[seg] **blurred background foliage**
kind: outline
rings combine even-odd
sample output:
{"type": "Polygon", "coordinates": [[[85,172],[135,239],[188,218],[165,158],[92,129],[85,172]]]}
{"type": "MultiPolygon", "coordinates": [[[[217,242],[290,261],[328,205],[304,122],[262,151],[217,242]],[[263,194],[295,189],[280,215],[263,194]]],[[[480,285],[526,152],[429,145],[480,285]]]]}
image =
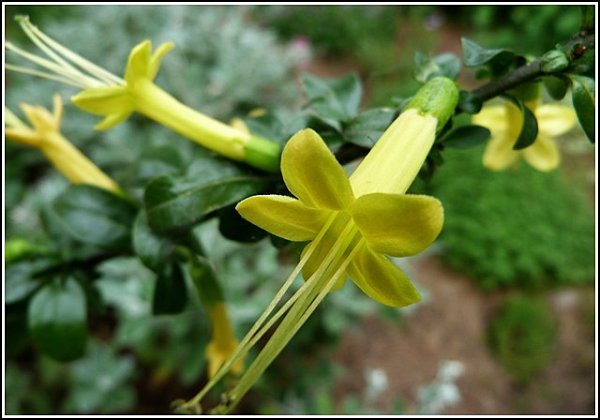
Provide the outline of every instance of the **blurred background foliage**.
{"type": "MultiPolygon", "coordinates": [[[[356,71],[366,86],[363,106],[392,106],[420,86],[413,78],[415,52],[431,56],[445,51],[460,54],[460,36],[466,36],[488,47],[510,48],[521,54],[540,54],[577,32],[581,13],[577,7],[559,6],[435,6],[6,6],[6,37],[18,44],[25,42],[12,17],[25,13],[48,34],[116,74],[121,74],[131,46],[148,37],[156,45],[171,39],[176,45],[159,72],[157,83],[187,104],[224,122],[258,107],[290,117],[306,103],[298,86],[299,75],[306,70],[325,77],[356,71]]],[[[543,175],[524,165],[504,173],[488,173],[481,165],[481,149],[443,152],[445,162],[430,183],[419,182],[412,191],[429,193],[443,200],[447,220],[440,240],[439,255],[452,269],[465,273],[486,292],[528,291],[534,296],[508,300],[490,324],[487,340],[492,352],[520,384],[530,382],[551,361],[556,328],[540,295],[562,286],[593,285],[595,252],[593,195],[594,185],[593,149],[578,130],[563,139],[564,169],[543,175]]],[[[205,379],[204,350],[211,332],[200,302],[191,302],[180,315],[150,316],[155,277],[134,256],[107,260],[94,275],[100,311],[88,322],[92,338],[83,358],[64,365],[38,353],[26,336],[22,303],[12,303],[7,317],[6,414],[166,413],[171,399],[190,395],[205,379]]],[[[268,371],[239,410],[265,414],[385,414],[374,402],[386,390],[386,381],[366,380],[364,389],[340,399],[334,392],[337,381],[366,372],[350,372],[330,360],[332,353],[344,335],[367,316],[385,317],[400,329],[413,313],[380,307],[348,285],[328,298],[268,371]]],[[[63,133],[124,187],[139,194],[153,176],[186,167],[199,153],[195,145],[138,116],[107,133],[92,132],[96,119],[67,104],[63,133]],[[153,154],[171,156],[173,167],[147,158],[153,154]]],[[[243,334],[264,308],[297,258],[291,250],[279,251],[266,241],[246,246],[223,239],[214,222],[200,226],[197,231],[222,281],[238,338],[243,334]]],[[[24,238],[45,243],[39,215],[43,206],[68,185],[36,152],[6,142],[6,239],[24,238]]],[[[51,82],[7,73],[5,102],[13,111],[20,102],[49,105],[52,93],[57,91],[66,99],[74,90],[51,82]]],[[[398,394],[391,409],[396,415],[406,412],[406,402],[398,394]]],[[[475,78],[463,71],[458,79],[464,87],[475,86],[475,78]]]]}

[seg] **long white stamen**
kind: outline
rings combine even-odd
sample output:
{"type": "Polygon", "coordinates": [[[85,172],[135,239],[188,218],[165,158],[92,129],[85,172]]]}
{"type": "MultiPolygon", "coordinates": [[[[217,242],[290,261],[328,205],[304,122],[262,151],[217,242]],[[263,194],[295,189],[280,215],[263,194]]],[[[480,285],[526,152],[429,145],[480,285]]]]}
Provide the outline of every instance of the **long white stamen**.
{"type": "Polygon", "coordinates": [[[71,79],[68,79],[64,77],[55,75],[56,74],[47,73],[37,70],[25,67],[17,66],[9,64],[5,64],[5,69],[16,72],[26,74],[30,74],[34,76],[46,79],[57,81],[61,83],[80,88],[84,89],[88,87],[85,84],[77,82],[71,79]]]}
{"type": "Polygon", "coordinates": [[[41,31],[30,22],[28,18],[22,18],[20,22],[24,30],[28,29],[33,36],[39,39],[51,48],[61,55],[99,79],[106,81],[109,84],[116,84],[123,85],[125,84],[124,80],[118,77],[99,66],[68,49],[41,31]]]}

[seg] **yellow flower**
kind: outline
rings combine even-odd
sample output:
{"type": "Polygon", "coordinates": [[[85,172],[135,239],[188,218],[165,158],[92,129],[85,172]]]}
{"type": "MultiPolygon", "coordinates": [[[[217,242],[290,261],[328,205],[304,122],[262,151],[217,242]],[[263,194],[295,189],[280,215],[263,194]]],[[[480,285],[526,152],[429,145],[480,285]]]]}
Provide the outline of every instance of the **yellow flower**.
{"type": "Polygon", "coordinates": [[[499,171],[506,169],[516,163],[520,156],[524,158],[528,164],[540,171],[550,171],[558,167],[560,162],[560,154],[554,138],[569,131],[576,123],[576,114],[572,108],[564,105],[556,104],[547,104],[539,105],[539,100],[526,101],[526,106],[534,113],[538,124],[538,135],[534,143],[522,150],[514,150],[513,147],[519,135],[523,120],[522,112],[511,102],[500,105],[488,105],[472,118],[473,123],[490,128],[492,137],[485,150],[483,160],[484,166],[492,170],[499,171]]]}
{"type": "MultiPolygon", "coordinates": [[[[208,360],[208,374],[209,378],[213,378],[216,374],[218,370],[227,359],[232,355],[239,343],[234,336],[227,314],[225,306],[222,300],[206,308],[212,322],[212,338],[206,349],[205,355],[208,360]]],[[[243,360],[239,359],[231,369],[233,373],[239,375],[243,370],[243,360]]]]}
{"type": "MultiPolygon", "coordinates": [[[[421,116],[414,108],[404,113],[382,137],[373,150],[349,180],[343,169],[317,133],[309,129],[300,131],[287,144],[282,154],[281,167],[284,180],[289,189],[297,198],[276,195],[254,196],[240,202],[236,208],[245,219],[274,234],[293,241],[313,241],[321,230],[325,230],[320,240],[312,245],[313,251],[304,268],[305,278],[309,278],[317,270],[337,241],[345,234],[343,241],[349,244],[347,249],[340,252],[334,265],[339,265],[347,258],[353,247],[357,249],[345,272],[363,292],[379,302],[391,306],[406,306],[419,300],[419,294],[402,272],[382,254],[399,257],[417,254],[430,245],[440,232],[443,222],[443,210],[440,202],[432,197],[404,194],[417,173],[435,137],[436,119],[430,116],[421,116]],[[412,142],[398,141],[396,133],[404,133],[412,142]],[[392,156],[412,155],[415,159],[398,160],[392,156]]],[[[341,286],[346,276],[336,286],[341,286]]]]}
{"type": "Polygon", "coordinates": [[[212,410],[212,415],[230,412],[306,321],[329,292],[341,286],[349,276],[363,292],[380,303],[391,306],[406,306],[420,300],[419,293],[401,271],[385,256],[410,256],[422,251],[434,241],[443,226],[443,210],[440,202],[433,197],[405,194],[425,160],[435,139],[436,131],[442,128],[453,113],[458,100],[458,89],[449,78],[434,78],[421,88],[402,114],[389,127],[349,179],[342,167],[317,133],[309,129],[300,131],[289,140],[282,153],[281,170],[285,184],[295,197],[272,195],[253,196],[240,202],[236,208],[244,218],[274,234],[293,241],[311,241],[305,248],[300,261],[270,304],[253,326],[230,358],[207,385],[193,398],[179,406],[184,411],[199,412],[198,403],[240,358],[282,317],[276,330],[233,389],[225,394],[224,403],[212,410]],[[304,274],[305,282],[275,314],[271,315],[300,271],[304,274]]]}
{"type": "Polygon", "coordinates": [[[84,90],[72,98],[73,103],[87,112],[105,117],[95,128],[101,130],[109,129],[122,122],[133,112],[138,112],[207,148],[231,159],[245,162],[260,169],[277,172],[279,163],[279,146],[275,143],[234,128],[204,115],[182,104],[169,94],[155,85],[153,81],[158,71],[162,59],[175,45],[169,42],[161,44],[153,53],[151,41],[146,40],[134,47],[130,54],[123,79],[116,76],[76,54],[49,37],[29,22],[28,18],[21,17],[19,21],[26,34],[50,59],[35,56],[17,47],[10,43],[6,43],[6,48],[46,69],[49,73],[8,64],[7,69],[60,81],[84,90]]]}
{"type": "Polygon", "coordinates": [[[52,113],[43,107],[21,104],[22,110],[33,127],[26,126],[13,112],[5,108],[5,136],[9,139],[27,146],[38,148],[69,181],[75,184],[87,184],[96,186],[121,195],[122,191],[117,184],[68,141],[60,132],[60,128],[63,112],[63,104],[59,95],[53,96],[54,108],[52,113]]]}

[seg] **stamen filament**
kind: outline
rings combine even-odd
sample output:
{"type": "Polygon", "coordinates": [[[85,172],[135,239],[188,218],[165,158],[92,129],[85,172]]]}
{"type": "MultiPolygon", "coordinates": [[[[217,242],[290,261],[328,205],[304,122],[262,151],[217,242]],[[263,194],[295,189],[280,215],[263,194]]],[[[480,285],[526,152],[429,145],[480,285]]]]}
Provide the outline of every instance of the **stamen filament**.
{"type": "Polygon", "coordinates": [[[251,328],[230,357],[219,369],[213,378],[191,399],[181,407],[191,407],[196,405],[224,376],[235,362],[247,352],[254,344],[257,340],[252,341],[255,335],[281,300],[300,272],[316,248],[316,244],[324,235],[335,219],[335,213],[328,220],[313,242],[310,244],[308,249],[268,306],[251,328]]]}
{"type": "Polygon", "coordinates": [[[69,79],[56,75],[50,73],[46,73],[38,70],[20,66],[10,64],[6,64],[5,69],[25,74],[30,74],[34,76],[42,78],[56,81],[72,86],[83,89],[88,88],[85,84],[69,79]]]}

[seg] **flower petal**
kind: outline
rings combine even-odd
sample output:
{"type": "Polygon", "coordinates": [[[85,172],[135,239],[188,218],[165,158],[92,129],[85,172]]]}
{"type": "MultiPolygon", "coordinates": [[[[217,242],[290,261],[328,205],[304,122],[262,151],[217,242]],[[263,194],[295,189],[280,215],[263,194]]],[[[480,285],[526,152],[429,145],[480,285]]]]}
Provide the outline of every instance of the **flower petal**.
{"type": "Polygon", "coordinates": [[[351,264],[349,265],[348,272],[356,285],[366,294],[373,299],[385,305],[396,307],[406,306],[417,302],[421,299],[420,294],[400,269],[385,257],[370,250],[367,246],[363,244],[351,264]]]}
{"type": "Polygon", "coordinates": [[[162,44],[155,50],[150,59],[148,71],[147,76],[152,80],[156,75],[159,69],[161,62],[162,58],[171,50],[175,47],[174,43],[170,42],[166,42],[162,44]]]}
{"type": "Polygon", "coordinates": [[[265,230],[276,235],[292,241],[305,241],[313,239],[326,222],[329,212],[324,210],[308,207],[298,200],[291,197],[276,195],[258,195],[246,199],[237,204],[236,209],[242,217],[265,230]]]}
{"type": "MultiPolygon", "coordinates": [[[[327,255],[330,250],[327,246],[323,246],[323,242],[316,244],[316,248],[313,253],[309,259],[305,264],[302,270],[302,276],[306,282],[319,268],[319,267],[323,262],[327,255]]],[[[344,286],[349,276],[341,276],[336,282],[330,290],[330,292],[334,292],[344,286]]],[[[311,245],[312,244],[307,244],[304,248],[301,254],[301,259],[305,254],[311,245]]],[[[329,243],[330,247],[333,243],[329,243]]]]}
{"type": "Polygon", "coordinates": [[[546,136],[552,137],[562,135],[574,127],[577,121],[577,117],[575,111],[569,106],[558,104],[546,104],[538,107],[535,113],[535,115],[538,121],[539,131],[546,136]]]}
{"type": "Polygon", "coordinates": [[[150,71],[150,65],[152,44],[150,40],[145,40],[134,47],[130,53],[127,64],[124,77],[127,84],[132,85],[140,78],[148,78],[150,71]]]}
{"type": "Polygon", "coordinates": [[[483,165],[489,169],[497,171],[506,169],[517,161],[519,153],[512,148],[516,139],[512,139],[507,132],[501,132],[492,136],[486,147],[483,157],[483,165]]]}
{"type": "Polygon", "coordinates": [[[99,123],[94,126],[94,129],[101,131],[104,131],[114,127],[127,119],[132,112],[124,112],[120,113],[111,114],[107,116],[99,123]]]}
{"type": "Polygon", "coordinates": [[[484,126],[494,133],[500,131],[507,131],[507,122],[506,109],[504,105],[492,105],[485,107],[477,114],[472,117],[472,123],[478,125],[484,126]]]}
{"type": "Polygon", "coordinates": [[[308,206],[332,209],[344,209],[353,201],[353,193],[348,179],[344,170],[319,135],[311,129],[304,129],[295,134],[287,143],[282,153],[281,164],[282,175],[289,190],[297,197],[308,206]]]}
{"type": "Polygon", "coordinates": [[[75,105],[84,110],[93,114],[100,115],[107,115],[125,112],[132,112],[133,106],[128,90],[125,86],[104,86],[106,87],[90,88],[85,90],[72,97],[71,100],[75,105]]]}
{"type": "Polygon", "coordinates": [[[5,128],[5,137],[11,140],[24,145],[32,147],[39,147],[42,140],[40,136],[37,132],[26,127],[27,128],[5,128]]]}
{"type": "Polygon", "coordinates": [[[352,217],[371,249],[377,252],[393,256],[407,256],[417,254],[429,246],[436,238],[442,229],[444,218],[443,208],[440,201],[430,196],[377,193],[373,193],[359,197],[352,207],[352,217]]]}
{"type": "Polygon", "coordinates": [[[553,139],[543,134],[539,134],[535,142],[522,151],[527,162],[536,169],[543,172],[551,171],[559,166],[560,162],[560,154],[557,146],[553,139]]]}

